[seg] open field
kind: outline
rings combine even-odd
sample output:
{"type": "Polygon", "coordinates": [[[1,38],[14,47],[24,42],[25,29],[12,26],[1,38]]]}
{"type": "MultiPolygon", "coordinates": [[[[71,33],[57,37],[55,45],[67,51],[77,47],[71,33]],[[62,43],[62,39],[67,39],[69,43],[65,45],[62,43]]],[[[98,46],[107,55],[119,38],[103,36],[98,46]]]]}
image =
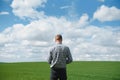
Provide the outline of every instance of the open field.
{"type": "MultiPolygon", "coordinates": [[[[68,80],[120,80],[120,62],[105,62],[89,61],[83,61],[79,62],[74,62],[71,64],[70,64],[67,66],[68,80]]],[[[0,80],[49,80],[50,71],[49,64],[45,62],[25,62],[23,63],[0,63],[0,80]]]]}

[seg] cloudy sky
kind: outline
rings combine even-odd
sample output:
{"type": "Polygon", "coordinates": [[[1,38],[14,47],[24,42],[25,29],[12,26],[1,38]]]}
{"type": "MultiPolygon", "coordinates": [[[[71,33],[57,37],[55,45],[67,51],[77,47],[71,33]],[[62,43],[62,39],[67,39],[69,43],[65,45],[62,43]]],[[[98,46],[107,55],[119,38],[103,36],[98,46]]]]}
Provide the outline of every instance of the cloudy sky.
{"type": "Polygon", "coordinates": [[[84,60],[100,60],[107,61],[105,60],[112,61],[120,61],[120,4],[120,0],[0,0],[0,62],[4,62],[33,61],[47,61],[48,54],[50,47],[54,45],[54,38],[55,34],[62,34],[64,39],[63,44],[68,46],[70,47],[73,58],[75,61],[84,60]]]}

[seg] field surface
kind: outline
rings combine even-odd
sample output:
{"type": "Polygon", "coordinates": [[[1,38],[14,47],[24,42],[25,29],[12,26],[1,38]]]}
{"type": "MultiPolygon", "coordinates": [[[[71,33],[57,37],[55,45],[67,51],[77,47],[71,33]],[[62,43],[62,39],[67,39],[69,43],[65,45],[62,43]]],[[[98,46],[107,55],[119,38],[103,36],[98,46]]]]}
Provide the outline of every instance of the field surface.
{"type": "MultiPolygon", "coordinates": [[[[80,62],[74,62],[68,65],[67,68],[68,80],[120,80],[120,62],[105,62],[89,61],[82,61],[80,62]]],[[[50,71],[49,64],[45,62],[25,62],[23,63],[0,63],[0,80],[49,80],[50,71]]]]}

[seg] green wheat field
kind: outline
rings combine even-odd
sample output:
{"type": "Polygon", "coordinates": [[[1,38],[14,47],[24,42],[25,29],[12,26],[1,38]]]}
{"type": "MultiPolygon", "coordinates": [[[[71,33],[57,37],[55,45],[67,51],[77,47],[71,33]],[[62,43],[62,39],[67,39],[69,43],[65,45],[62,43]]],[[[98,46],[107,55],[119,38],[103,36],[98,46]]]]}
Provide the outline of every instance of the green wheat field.
{"type": "MultiPolygon", "coordinates": [[[[81,61],[79,62],[74,62],[68,65],[67,66],[67,70],[68,80],[120,80],[120,64],[119,60],[118,62],[102,61],[81,61]]],[[[21,63],[0,63],[0,80],[49,80],[50,72],[49,64],[46,62],[23,62],[21,63]]]]}

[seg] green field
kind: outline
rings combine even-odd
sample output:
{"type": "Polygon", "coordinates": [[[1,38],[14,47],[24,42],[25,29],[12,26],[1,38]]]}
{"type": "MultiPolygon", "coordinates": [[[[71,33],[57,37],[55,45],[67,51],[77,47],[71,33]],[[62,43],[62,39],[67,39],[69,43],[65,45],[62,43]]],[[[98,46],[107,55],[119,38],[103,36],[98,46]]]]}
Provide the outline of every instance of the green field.
{"type": "MultiPolygon", "coordinates": [[[[80,62],[74,62],[70,64],[67,66],[68,80],[120,80],[120,62],[105,62],[89,61],[82,61],[80,62]]],[[[50,71],[49,64],[45,62],[25,62],[23,63],[0,63],[0,80],[49,80],[50,71]]]]}

